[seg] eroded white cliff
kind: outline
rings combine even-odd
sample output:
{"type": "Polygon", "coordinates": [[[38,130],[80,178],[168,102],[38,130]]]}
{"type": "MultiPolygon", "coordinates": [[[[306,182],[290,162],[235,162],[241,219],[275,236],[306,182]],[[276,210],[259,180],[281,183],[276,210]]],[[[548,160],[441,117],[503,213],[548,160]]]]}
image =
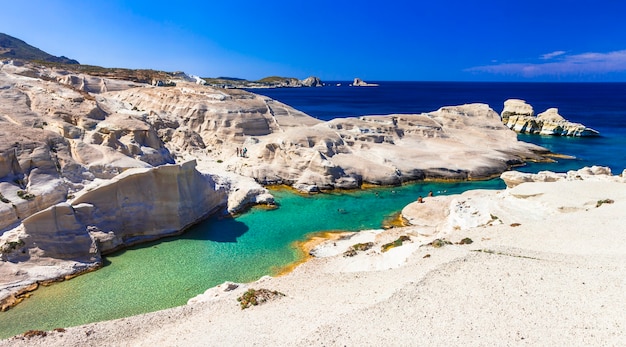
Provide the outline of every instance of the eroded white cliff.
{"type": "Polygon", "coordinates": [[[600,134],[595,130],[587,127],[579,123],[574,123],[567,120],[559,114],[557,108],[550,108],[544,112],[535,116],[533,108],[523,100],[515,99],[510,99],[504,102],[504,108],[501,114],[502,122],[508,127],[516,132],[523,133],[546,135],[567,136],[596,136],[600,134]]]}

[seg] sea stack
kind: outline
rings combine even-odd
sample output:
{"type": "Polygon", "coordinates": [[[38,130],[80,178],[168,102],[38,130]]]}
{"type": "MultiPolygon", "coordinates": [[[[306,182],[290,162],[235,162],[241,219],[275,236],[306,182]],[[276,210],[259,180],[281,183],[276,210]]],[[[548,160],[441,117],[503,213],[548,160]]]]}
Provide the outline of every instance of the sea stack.
{"type": "Polygon", "coordinates": [[[559,114],[557,108],[550,108],[544,112],[535,116],[534,111],[532,106],[526,103],[526,101],[517,99],[510,99],[504,102],[504,108],[501,114],[502,121],[506,126],[515,131],[521,133],[563,136],[573,136],[577,137],[588,136],[598,136],[599,132],[593,129],[587,127],[579,123],[574,123],[567,120],[559,114]]]}
{"type": "Polygon", "coordinates": [[[361,87],[366,86],[378,86],[378,84],[370,83],[368,83],[364,81],[359,78],[355,78],[352,84],[352,86],[357,86],[361,87]]]}

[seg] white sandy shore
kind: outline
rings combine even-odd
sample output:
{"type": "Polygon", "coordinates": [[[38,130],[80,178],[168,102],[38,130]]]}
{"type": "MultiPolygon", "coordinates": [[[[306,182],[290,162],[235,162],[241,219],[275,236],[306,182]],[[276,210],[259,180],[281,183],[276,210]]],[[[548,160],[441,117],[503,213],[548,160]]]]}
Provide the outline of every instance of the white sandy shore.
{"type": "Polygon", "coordinates": [[[459,196],[472,208],[490,208],[499,211],[499,223],[469,228],[458,228],[447,237],[454,242],[469,236],[475,243],[467,245],[452,244],[439,248],[421,245],[434,237],[418,236],[416,227],[363,232],[350,239],[330,242],[316,249],[317,257],[281,277],[263,279],[228,292],[223,290],[226,286],[212,289],[189,305],[134,317],[70,328],[63,332],[51,332],[45,337],[22,338],[0,341],[0,346],[163,346],[365,346],[450,345],[490,346],[497,345],[590,345],[607,346],[626,345],[626,205],[626,183],[577,181],[573,182],[529,183],[501,192],[473,192],[459,196]],[[265,288],[282,292],[285,296],[242,311],[236,299],[248,288],[265,288]],[[376,246],[353,257],[343,257],[341,253],[354,243],[374,241],[376,246]],[[384,253],[380,253],[380,245],[405,234],[411,235],[412,241],[384,253]],[[597,200],[614,200],[596,208],[597,200]]]}

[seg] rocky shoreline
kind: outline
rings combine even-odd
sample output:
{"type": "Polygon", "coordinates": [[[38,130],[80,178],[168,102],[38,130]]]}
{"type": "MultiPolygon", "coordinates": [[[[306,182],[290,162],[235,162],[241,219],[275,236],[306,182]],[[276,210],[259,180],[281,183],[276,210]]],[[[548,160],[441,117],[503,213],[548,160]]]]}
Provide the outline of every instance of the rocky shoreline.
{"type": "Polygon", "coordinates": [[[0,230],[1,268],[0,298],[5,308],[18,301],[15,294],[44,281],[59,279],[99,267],[102,254],[137,243],[179,233],[215,211],[238,212],[250,204],[271,203],[273,199],[262,185],[285,184],[304,192],[315,192],[328,189],[356,189],[366,184],[393,185],[429,179],[466,180],[490,178],[527,161],[550,160],[550,153],[541,147],[518,141],[515,134],[504,125],[496,112],[484,104],[449,106],[425,114],[369,116],[323,122],[274,100],[240,90],[220,89],[180,80],[174,85],[158,86],[67,71],[57,67],[2,62],[0,66],[0,133],[3,139],[0,143],[0,230]]]}
{"type": "Polygon", "coordinates": [[[253,283],[226,283],[208,290],[183,306],[133,317],[46,332],[35,332],[0,341],[0,345],[22,346],[99,345],[204,345],[216,341],[226,345],[241,344],[315,345],[358,344],[366,340],[368,345],[429,343],[438,345],[454,344],[460,340],[478,344],[518,343],[539,344],[550,343],[621,344],[625,343],[622,291],[618,283],[625,274],[624,257],[623,209],[626,201],[625,176],[612,176],[606,168],[587,168],[565,174],[530,174],[508,173],[503,176],[511,188],[498,191],[470,191],[457,195],[428,197],[405,208],[402,216],[412,224],[401,228],[363,231],[319,244],[311,250],[312,258],[284,276],[263,278],[253,283]],[[242,310],[241,299],[251,293],[258,293],[261,302],[242,310]],[[520,184],[508,178],[522,176],[526,181],[520,184]],[[560,177],[556,182],[546,181],[543,177],[560,177]]]}

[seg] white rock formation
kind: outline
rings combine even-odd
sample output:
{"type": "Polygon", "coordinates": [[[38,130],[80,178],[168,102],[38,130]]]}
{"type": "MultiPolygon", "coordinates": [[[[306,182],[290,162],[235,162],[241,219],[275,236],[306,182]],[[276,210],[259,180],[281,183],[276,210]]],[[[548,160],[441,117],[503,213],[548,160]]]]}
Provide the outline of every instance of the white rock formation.
{"type": "Polygon", "coordinates": [[[573,123],[568,121],[559,114],[557,108],[551,108],[540,114],[535,117],[533,108],[523,100],[515,99],[510,99],[504,102],[504,108],[501,114],[502,122],[508,127],[516,132],[523,133],[546,135],[569,136],[596,136],[600,134],[595,130],[587,127],[579,123],[573,123]]]}
{"type": "Polygon", "coordinates": [[[301,85],[307,87],[319,87],[323,86],[323,83],[318,77],[312,76],[300,81],[301,85]]]}
{"type": "Polygon", "coordinates": [[[359,78],[355,78],[352,84],[350,85],[355,86],[366,86],[364,87],[371,86],[378,86],[378,84],[372,83],[368,83],[359,78]]]}
{"type": "Polygon", "coordinates": [[[247,147],[250,155],[246,161],[229,161],[234,171],[253,177],[265,184],[288,184],[302,190],[338,188],[355,188],[365,182],[375,184],[392,184],[429,178],[450,179],[486,178],[498,175],[512,165],[521,163],[528,158],[542,159],[539,155],[543,150],[535,146],[517,141],[515,134],[502,125],[497,114],[484,103],[451,107],[445,107],[427,114],[411,115],[370,116],[355,118],[336,119],[306,128],[291,129],[271,134],[264,138],[259,137],[247,147]]]}
{"type": "Polygon", "coordinates": [[[0,232],[3,259],[27,261],[38,267],[36,259],[46,259],[54,268],[26,276],[15,276],[22,271],[11,266],[4,267],[10,274],[3,288],[18,288],[29,280],[63,276],[98,265],[100,254],[135,243],[177,233],[220,206],[235,214],[250,204],[271,202],[272,197],[256,182],[290,184],[303,191],[338,188],[358,188],[362,183],[393,184],[429,178],[460,179],[492,177],[527,159],[542,160],[545,149],[517,141],[515,134],[501,123],[498,115],[486,105],[476,104],[442,108],[434,112],[418,115],[369,116],[323,122],[274,100],[240,90],[219,89],[182,81],[171,87],[156,87],[133,82],[84,75],[26,64],[19,66],[9,63],[0,65],[0,232]],[[171,165],[192,160],[198,163],[198,171],[191,164],[171,165]],[[236,156],[244,147],[246,156],[236,156]]]}
{"type": "Polygon", "coordinates": [[[231,202],[228,194],[231,189],[226,182],[216,183],[211,175],[201,173],[195,169],[196,163],[192,161],[181,165],[166,165],[155,168],[130,169],[92,190],[84,192],[70,203],[62,202],[35,213],[23,220],[22,224],[0,236],[0,250],[1,268],[10,272],[0,271],[0,301],[16,290],[44,280],[48,280],[73,274],[99,265],[101,255],[131,245],[179,233],[230,203],[231,210],[237,210],[254,198],[268,191],[263,192],[237,187],[242,196],[231,202]],[[20,264],[19,276],[13,275],[14,265],[3,266],[9,264],[20,264]],[[33,276],[26,276],[30,271],[33,276]],[[68,269],[67,264],[73,264],[68,269]]]}
{"type": "Polygon", "coordinates": [[[510,189],[511,188],[525,182],[545,182],[568,181],[578,180],[593,181],[605,181],[626,182],[626,176],[623,174],[619,176],[613,176],[609,167],[593,166],[591,167],[587,167],[574,171],[569,171],[566,173],[556,173],[549,171],[542,171],[536,174],[528,173],[524,173],[516,171],[508,171],[503,173],[500,177],[510,189]]]}
{"type": "Polygon", "coordinates": [[[548,220],[551,215],[596,208],[604,202],[611,204],[614,197],[625,190],[626,177],[611,175],[610,168],[593,166],[566,173],[557,173],[546,171],[535,174],[528,174],[512,171],[503,173],[502,178],[506,183],[508,188],[502,191],[474,190],[458,195],[427,197],[421,203],[416,201],[403,208],[401,215],[408,224],[415,227],[415,234],[445,238],[458,231],[504,224],[511,225],[523,220],[528,221],[548,220]],[[593,192],[576,191],[577,186],[597,191],[593,192]],[[606,193],[614,190],[616,194],[606,193]],[[581,180],[585,184],[578,185],[581,180]]]}

